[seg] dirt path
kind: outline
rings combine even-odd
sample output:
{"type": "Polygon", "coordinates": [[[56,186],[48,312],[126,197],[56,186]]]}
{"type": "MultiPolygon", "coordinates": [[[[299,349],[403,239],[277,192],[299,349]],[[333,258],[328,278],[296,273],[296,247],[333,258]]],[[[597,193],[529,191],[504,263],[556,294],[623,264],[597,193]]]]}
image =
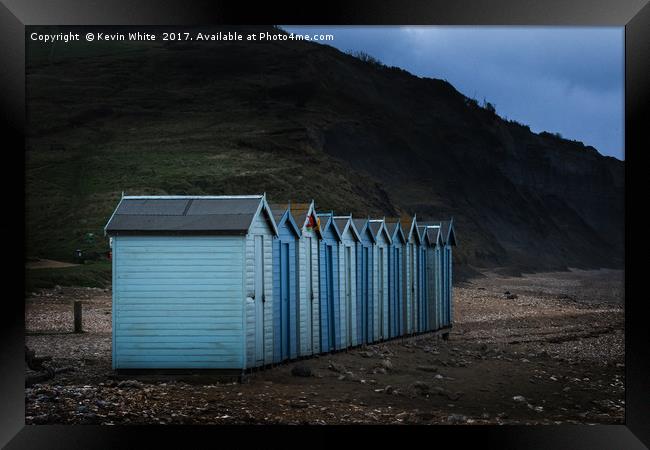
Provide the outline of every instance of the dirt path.
{"type": "Polygon", "coordinates": [[[46,259],[40,259],[36,261],[30,261],[26,263],[26,269],[34,269],[55,268],[61,268],[77,266],[79,264],[75,264],[58,261],[46,259]]]}
{"type": "Polygon", "coordinates": [[[546,424],[569,423],[622,423],[624,418],[624,336],[623,332],[624,316],[617,284],[621,273],[583,272],[514,278],[490,277],[473,280],[455,288],[454,327],[447,342],[429,334],[289,363],[247,375],[243,383],[220,382],[211,376],[141,376],[117,377],[110,369],[111,346],[110,291],[66,288],[46,291],[27,300],[26,316],[28,328],[27,344],[39,354],[51,355],[56,366],[73,366],[76,370],[58,375],[51,382],[26,389],[26,423],[278,423],[301,424],[498,423],[546,424]],[[71,327],[71,300],[84,299],[84,327],[89,331],[81,335],[65,334],[71,327]],[[580,286],[591,277],[596,279],[598,301],[578,301],[585,290],[580,286]],[[291,374],[298,367],[312,376],[302,377],[291,374]],[[41,334],[50,330],[59,334],[41,334]]]}

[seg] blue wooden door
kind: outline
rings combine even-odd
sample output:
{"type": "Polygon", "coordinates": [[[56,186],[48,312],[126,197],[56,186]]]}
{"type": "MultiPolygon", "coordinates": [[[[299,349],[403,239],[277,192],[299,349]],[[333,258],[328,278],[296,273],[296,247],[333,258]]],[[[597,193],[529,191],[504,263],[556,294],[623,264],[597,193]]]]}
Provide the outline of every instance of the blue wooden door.
{"type": "Polygon", "coordinates": [[[334,282],[333,259],[333,251],[331,245],[326,245],[326,267],[327,289],[327,300],[329,324],[328,325],[329,345],[328,350],[332,351],[335,347],[336,341],[336,323],[334,299],[334,282]]]}
{"type": "Polygon", "coordinates": [[[424,247],[418,247],[418,254],[419,258],[418,267],[419,278],[418,281],[419,308],[420,314],[420,327],[419,331],[425,331],[427,330],[428,312],[426,306],[427,305],[426,298],[426,263],[425,259],[426,255],[424,247]]]}
{"type": "Polygon", "coordinates": [[[396,249],[393,247],[389,247],[388,250],[388,309],[387,313],[388,317],[386,334],[384,338],[392,337],[393,324],[392,322],[394,314],[393,309],[393,303],[397,294],[395,273],[396,253],[396,249]]]}
{"type": "Polygon", "coordinates": [[[254,271],[255,275],[254,288],[255,324],[255,348],[256,362],[260,364],[264,362],[264,310],[263,306],[264,298],[264,267],[263,240],[263,236],[254,236],[254,271]]]}
{"type": "Polygon", "coordinates": [[[406,266],[406,254],[405,249],[401,247],[397,249],[397,277],[398,281],[397,285],[398,289],[398,294],[396,300],[396,308],[397,314],[395,318],[395,337],[404,334],[406,327],[406,283],[406,279],[404,271],[406,266]]]}
{"type": "Polygon", "coordinates": [[[312,242],[311,237],[307,237],[305,240],[306,250],[306,276],[307,300],[307,312],[306,316],[307,340],[306,346],[307,348],[307,354],[313,354],[313,339],[314,341],[312,320],[314,311],[313,310],[313,279],[312,242]]]}
{"type": "Polygon", "coordinates": [[[289,358],[290,347],[290,343],[289,339],[290,335],[289,305],[290,287],[290,282],[289,278],[290,274],[289,269],[289,243],[280,243],[280,288],[281,292],[280,319],[281,349],[281,360],[285,360],[289,358]]]}
{"type": "Polygon", "coordinates": [[[385,283],[386,281],[386,273],[384,269],[385,265],[385,247],[378,247],[378,283],[377,287],[378,291],[378,320],[377,324],[378,330],[378,335],[379,339],[385,339],[384,314],[385,283]]]}
{"type": "Polygon", "coordinates": [[[361,301],[362,309],[362,342],[366,343],[370,341],[370,322],[372,317],[370,313],[371,307],[371,301],[369,281],[369,248],[363,245],[361,255],[361,289],[362,297],[361,301]]]}

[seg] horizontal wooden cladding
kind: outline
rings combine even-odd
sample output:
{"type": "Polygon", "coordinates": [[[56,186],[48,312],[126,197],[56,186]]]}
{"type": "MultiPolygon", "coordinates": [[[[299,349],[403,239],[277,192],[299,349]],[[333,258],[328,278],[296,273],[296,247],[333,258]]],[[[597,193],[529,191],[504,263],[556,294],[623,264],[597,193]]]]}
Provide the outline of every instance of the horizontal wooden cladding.
{"type": "Polygon", "coordinates": [[[127,356],[123,358],[119,358],[117,362],[117,368],[122,369],[178,369],[190,369],[194,368],[203,369],[241,369],[241,361],[237,359],[221,357],[217,360],[210,360],[202,359],[198,360],[186,358],[169,358],[153,360],[140,360],[136,357],[127,356]]]}
{"type": "Polygon", "coordinates": [[[202,311],[209,312],[214,311],[233,312],[237,312],[241,311],[241,305],[229,302],[222,305],[213,303],[202,303],[200,302],[187,304],[182,302],[168,303],[161,302],[151,303],[131,302],[127,303],[120,303],[119,311],[122,312],[132,311],[134,312],[138,311],[154,313],[157,311],[177,311],[182,308],[185,311],[202,311]]]}
{"type": "Polygon", "coordinates": [[[241,286],[237,286],[237,283],[227,284],[218,279],[210,280],[187,280],[187,284],[180,286],[179,279],[157,279],[153,280],[141,279],[131,279],[127,280],[120,280],[118,291],[128,291],[134,288],[141,290],[145,290],[149,287],[154,291],[160,290],[160,288],[169,289],[180,293],[189,290],[209,290],[221,293],[235,292],[236,293],[241,291],[241,286]]]}
{"type": "Polygon", "coordinates": [[[235,249],[241,246],[241,239],[230,241],[220,240],[218,247],[209,244],[212,242],[198,243],[194,244],[185,242],[176,244],[165,243],[155,244],[152,245],[147,243],[126,245],[122,246],[122,251],[129,253],[156,254],[161,253],[173,253],[177,252],[181,253],[214,254],[220,254],[227,250],[235,249]]]}
{"type": "Polygon", "coordinates": [[[148,336],[121,336],[115,341],[120,348],[162,348],[185,349],[199,348],[210,349],[229,347],[240,341],[238,336],[224,336],[217,339],[213,336],[162,336],[155,338],[148,336]]]}
{"type": "Polygon", "coordinates": [[[160,235],[144,236],[131,235],[127,236],[119,236],[120,245],[124,247],[139,246],[153,247],[158,246],[164,246],[177,245],[183,241],[191,245],[202,244],[206,242],[210,243],[218,240],[221,242],[241,242],[242,236],[204,235],[206,236],[194,235],[190,236],[174,235],[166,236],[160,235]]]}
{"type": "Polygon", "coordinates": [[[213,321],[209,321],[209,323],[176,323],[172,322],[154,323],[142,322],[120,323],[116,327],[120,334],[155,333],[164,335],[171,334],[184,334],[193,335],[205,333],[206,334],[215,334],[216,331],[227,329],[239,329],[237,324],[229,323],[228,324],[222,323],[218,324],[213,321]]]}
{"type": "Polygon", "coordinates": [[[219,312],[205,313],[194,311],[190,311],[184,314],[176,313],[169,314],[165,313],[154,314],[148,313],[141,313],[131,311],[124,313],[118,312],[117,318],[120,322],[125,324],[132,323],[183,323],[184,326],[186,322],[203,323],[219,323],[219,319],[226,321],[231,321],[236,316],[239,320],[238,328],[241,329],[241,314],[235,315],[236,314],[228,315],[219,312]]]}
{"type": "Polygon", "coordinates": [[[162,284],[152,283],[148,284],[142,283],[138,284],[134,283],[123,285],[121,282],[118,286],[117,293],[124,294],[146,292],[157,292],[161,291],[170,292],[174,292],[181,298],[185,298],[187,292],[207,292],[212,293],[215,297],[226,294],[235,294],[241,297],[241,288],[225,288],[219,284],[209,285],[194,285],[180,286],[173,288],[173,286],[162,284]]]}
{"type": "MultiPolygon", "coordinates": [[[[224,357],[231,353],[232,349],[218,350],[194,349],[186,349],[175,351],[172,349],[146,349],[146,355],[160,357],[186,357],[191,360],[194,357],[205,357],[213,360],[216,357],[224,357]]],[[[119,353],[122,359],[131,356],[136,357],[142,354],[142,349],[129,349],[121,348],[119,353]]]]}
{"type": "Polygon", "coordinates": [[[217,255],[210,254],[192,253],[191,252],[185,253],[176,252],[152,254],[127,254],[126,252],[120,254],[124,261],[127,261],[127,264],[133,265],[137,262],[149,262],[153,263],[168,262],[174,262],[184,264],[189,261],[201,264],[206,261],[212,264],[227,263],[233,262],[234,256],[232,253],[217,255]]]}
{"type": "Polygon", "coordinates": [[[187,362],[211,362],[216,365],[224,362],[224,360],[237,361],[239,360],[235,358],[228,358],[226,354],[218,355],[189,355],[187,356],[182,354],[176,355],[151,355],[147,354],[143,355],[135,355],[119,356],[119,362],[143,362],[147,361],[152,362],[176,362],[185,364],[187,362]]]}
{"type": "Polygon", "coordinates": [[[208,269],[202,266],[196,266],[196,268],[189,268],[185,266],[173,266],[169,266],[149,267],[145,269],[134,267],[133,270],[126,270],[118,275],[119,280],[131,280],[144,279],[149,280],[153,278],[162,278],[179,281],[195,279],[205,280],[210,279],[216,280],[223,279],[222,275],[226,273],[232,275],[234,279],[243,279],[241,268],[237,267],[233,267],[208,269]]]}
{"type": "Polygon", "coordinates": [[[115,277],[114,298],[114,336],[116,368],[242,368],[244,254],[244,237],[218,236],[168,236],[162,237],[118,236],[114,246],[115,277]]]}
{"type": "MultiPolygon", "coordinates": [[[[133,306],[154,307],[164,308],[168,306],[201,305],[211,305],[215,303],[215,300],[213,296],[202,297],[198,296],[188,296],[181,299],[175,296],[167,297],[157,296],[130,296],[120,299],[120,308],[133,306]]],[[[228,306],[228,303],[232,303],[232,308],[240,308],[235,302],[241,302],[241,298],[235,301],[221,300],[222,306],[228,306]]]]}
{"type": "MultiPolygon", "coordinates": [[[[177,300],[183,303],[188,303],[195,299],[201,299],[214,301],[215,297],[215,290],[196,291],[190,292],[173,291],[169,289],[161,292],[154,291],[122,292],[118,300],[120,303],[123,299],[126,301],[136,301],[140,299],[154,299],[158,300],[171,299],[177,300]]],[[[114,291],[119,293],[119,288],[114,291]]]]}

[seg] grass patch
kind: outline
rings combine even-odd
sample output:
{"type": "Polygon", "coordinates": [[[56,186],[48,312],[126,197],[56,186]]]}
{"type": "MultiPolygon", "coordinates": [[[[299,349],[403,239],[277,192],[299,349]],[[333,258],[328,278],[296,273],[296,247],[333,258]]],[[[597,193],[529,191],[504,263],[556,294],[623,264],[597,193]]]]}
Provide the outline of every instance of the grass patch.
{"type": "Polygon", "coordinates": [[[105,288],[110,287],[112,275],[112,266],[110,261],[104,262],[94,262],[72,267],[54,268],[26,269],[25,280],[25,292],[32,292],[44,288],[51,288],[57,285],[62,286],[94,287],[105,288]]]}

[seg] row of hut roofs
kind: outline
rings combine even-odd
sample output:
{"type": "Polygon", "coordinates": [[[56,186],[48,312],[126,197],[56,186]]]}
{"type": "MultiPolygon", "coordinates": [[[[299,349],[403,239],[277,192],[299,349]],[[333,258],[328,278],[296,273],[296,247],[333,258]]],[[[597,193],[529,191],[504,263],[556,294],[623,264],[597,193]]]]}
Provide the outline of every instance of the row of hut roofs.
{"type": "Polygon", "coordinates": [[[453,313],[452,290],[452,248],[456,243],[453,221],[419,221],[415,216],[411,219],[371,219],[317,212],[313,203],[267,204],[266,195],[238,196],[123,196],[105,228],[113,251],[113,307],[112,368],[201,368],[246,369],[423,332],[449,329],[453,313]]]}

